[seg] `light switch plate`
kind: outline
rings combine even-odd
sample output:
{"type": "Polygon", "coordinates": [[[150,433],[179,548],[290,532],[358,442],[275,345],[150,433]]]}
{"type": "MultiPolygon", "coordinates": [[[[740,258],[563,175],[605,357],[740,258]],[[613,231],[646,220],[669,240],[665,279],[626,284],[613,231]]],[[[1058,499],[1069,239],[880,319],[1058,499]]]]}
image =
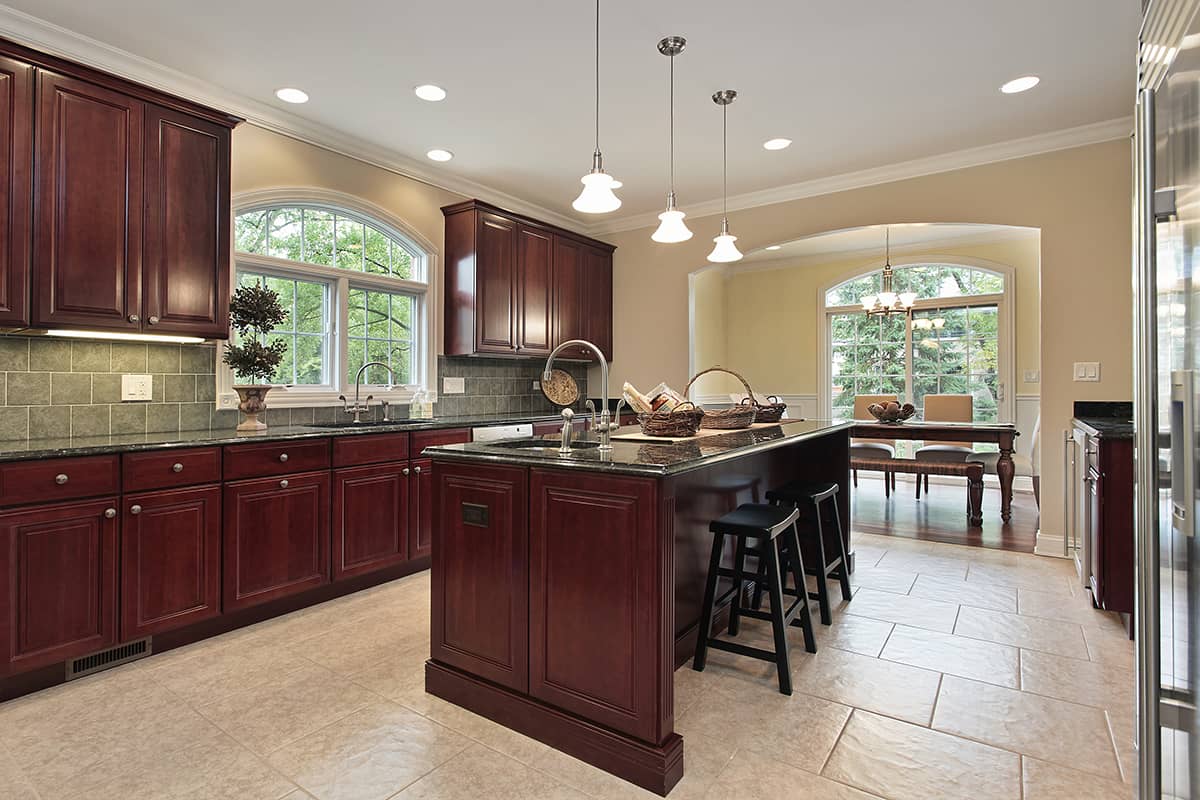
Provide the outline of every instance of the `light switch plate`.
{"type": "Polygon", "coordinates": [[[1026,383],[1036,383],[1040,382],[1040,370],[1025,370],[1023,373],[1023,381],[1026,383]]]}
{"type": "Polygon", "coordinates": [[[121,380],[121,401],[152,401],[152,376],[139,374],[123,374],[121,380]]]}
{"type": "Polygon", "coordinates": [[[1075,362],[1073,366],[1073,380],[1077,382],[1096,382],[1100,381],[1100,362],[1075,362]]]}
{"type": "Polygon", "coordinates": [[[465,378],[461,377],[443,377],[443,394],[465,394],[465,378]]]}

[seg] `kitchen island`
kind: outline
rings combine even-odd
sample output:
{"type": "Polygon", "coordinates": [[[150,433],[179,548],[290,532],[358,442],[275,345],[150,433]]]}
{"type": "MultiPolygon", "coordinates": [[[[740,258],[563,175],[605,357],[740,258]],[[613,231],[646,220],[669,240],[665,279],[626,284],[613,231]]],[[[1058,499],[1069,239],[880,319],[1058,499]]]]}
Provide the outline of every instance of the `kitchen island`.
{"type": "MultiPolygon", "coordinates": [[[[616,433],[609,453],[586,441],[564,454],[555,440],[443,445],[424,451],[434,462],[431,658],[426,665],[426,690],[664,796],[684,774],[683,739],[674,732],[673,675],[694,651],[711,541],[708,523],[744,502],[761,502],[769,489],[794,479],[833,481],[844,487],[838,498],[849,553],[849,423],[807,420],[764,426],[681,442],[627,441],[616,433]]],[[[716,617],[714,628],[722,626],[727,612],[716,617]]]]}

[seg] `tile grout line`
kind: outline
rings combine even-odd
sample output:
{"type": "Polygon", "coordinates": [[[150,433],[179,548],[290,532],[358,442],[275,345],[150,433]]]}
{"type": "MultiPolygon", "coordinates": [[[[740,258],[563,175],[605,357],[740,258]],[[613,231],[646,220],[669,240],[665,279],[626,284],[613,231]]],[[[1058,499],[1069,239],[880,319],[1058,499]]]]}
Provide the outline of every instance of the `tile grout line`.
{"type": "Polygon", "coordinates": [[[858,711],[857,707],[850,706],[851,711],[841,725],[833,744],[823,760],[816,774],[820,776],[825,777],[824,773],[833,755],[841,741],[854,715],[858,711]]]}

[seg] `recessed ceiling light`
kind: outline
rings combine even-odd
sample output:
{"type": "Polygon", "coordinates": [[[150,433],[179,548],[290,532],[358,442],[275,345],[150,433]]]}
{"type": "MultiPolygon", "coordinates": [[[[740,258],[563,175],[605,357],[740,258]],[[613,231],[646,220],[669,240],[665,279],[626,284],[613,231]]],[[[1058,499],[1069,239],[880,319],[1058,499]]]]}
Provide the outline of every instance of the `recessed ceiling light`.
{"type": "Polygon", "coordinates": [[[447,150],[441,149],[433,149],[427,152],[427,157],[434,161],[445,162],[451,160],[453,157],[453,153],[447,150]]]}
{"type": "Polygon", "coordinates": [[[768,251],[777,251],[781,249],[781,245],[772,245],[765,248],[768,251]]]}
{"type": "Polygon", "coordinates": [[[432,102],[438,102],[444,100],[447,95],[446,90],[436,85],[426,84],[415,87],[414,92],[420,99],[432,102]]]}
{"type": "Polygon", "coordinates": [[[781,150],[786,148],[792,144],[792,140],[785,138],[774,138],[767,141],[763,144],[764,149],[771,150],[781,150]]]}
{"type": "Polygon", "coordinates": [[[1009,81],[1003,84],[1000,88],[1001,93],[1012,94],[1023,92],[1033,88],[1040,82],[1040,78],[1036,76],[1024,76],[1009,81]]]}
{"type": "Polygon", "coordinates": [[[294,104],[300,104],[308,102],[309,98],[308,93],[296,88],[285,88],[278,89],[275,93],[276,97],[282,101],[294,104]]]}

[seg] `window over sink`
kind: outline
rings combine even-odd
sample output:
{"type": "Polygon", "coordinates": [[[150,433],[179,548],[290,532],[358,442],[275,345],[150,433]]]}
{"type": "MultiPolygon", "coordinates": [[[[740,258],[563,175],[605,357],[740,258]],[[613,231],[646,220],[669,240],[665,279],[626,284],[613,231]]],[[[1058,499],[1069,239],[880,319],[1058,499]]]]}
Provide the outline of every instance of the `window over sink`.
{"type": "MultiPolygon", "coordinates": [[[[235,286],[261,282],[278,292],[288,317],[270,336],[286,344],[285,356],[271,382],[281,387],[272,392],[272,407],[336,404],[338,395],[352,393],[357,372],[369,361],[387,363],[396,377],[381,367],[369,367],[361,380],[376,398],[404,404],[418,391],[434,392],[436,385],[436,364],[433,249],[378,209],[344,196],[304,191],[302,199],[256,196],[239,205],[235,199],[234,234],[235,286]]],[[[232,385],[240,380],[225,368],[219,376],[219,392],[232,398],[232,385]]]]}

